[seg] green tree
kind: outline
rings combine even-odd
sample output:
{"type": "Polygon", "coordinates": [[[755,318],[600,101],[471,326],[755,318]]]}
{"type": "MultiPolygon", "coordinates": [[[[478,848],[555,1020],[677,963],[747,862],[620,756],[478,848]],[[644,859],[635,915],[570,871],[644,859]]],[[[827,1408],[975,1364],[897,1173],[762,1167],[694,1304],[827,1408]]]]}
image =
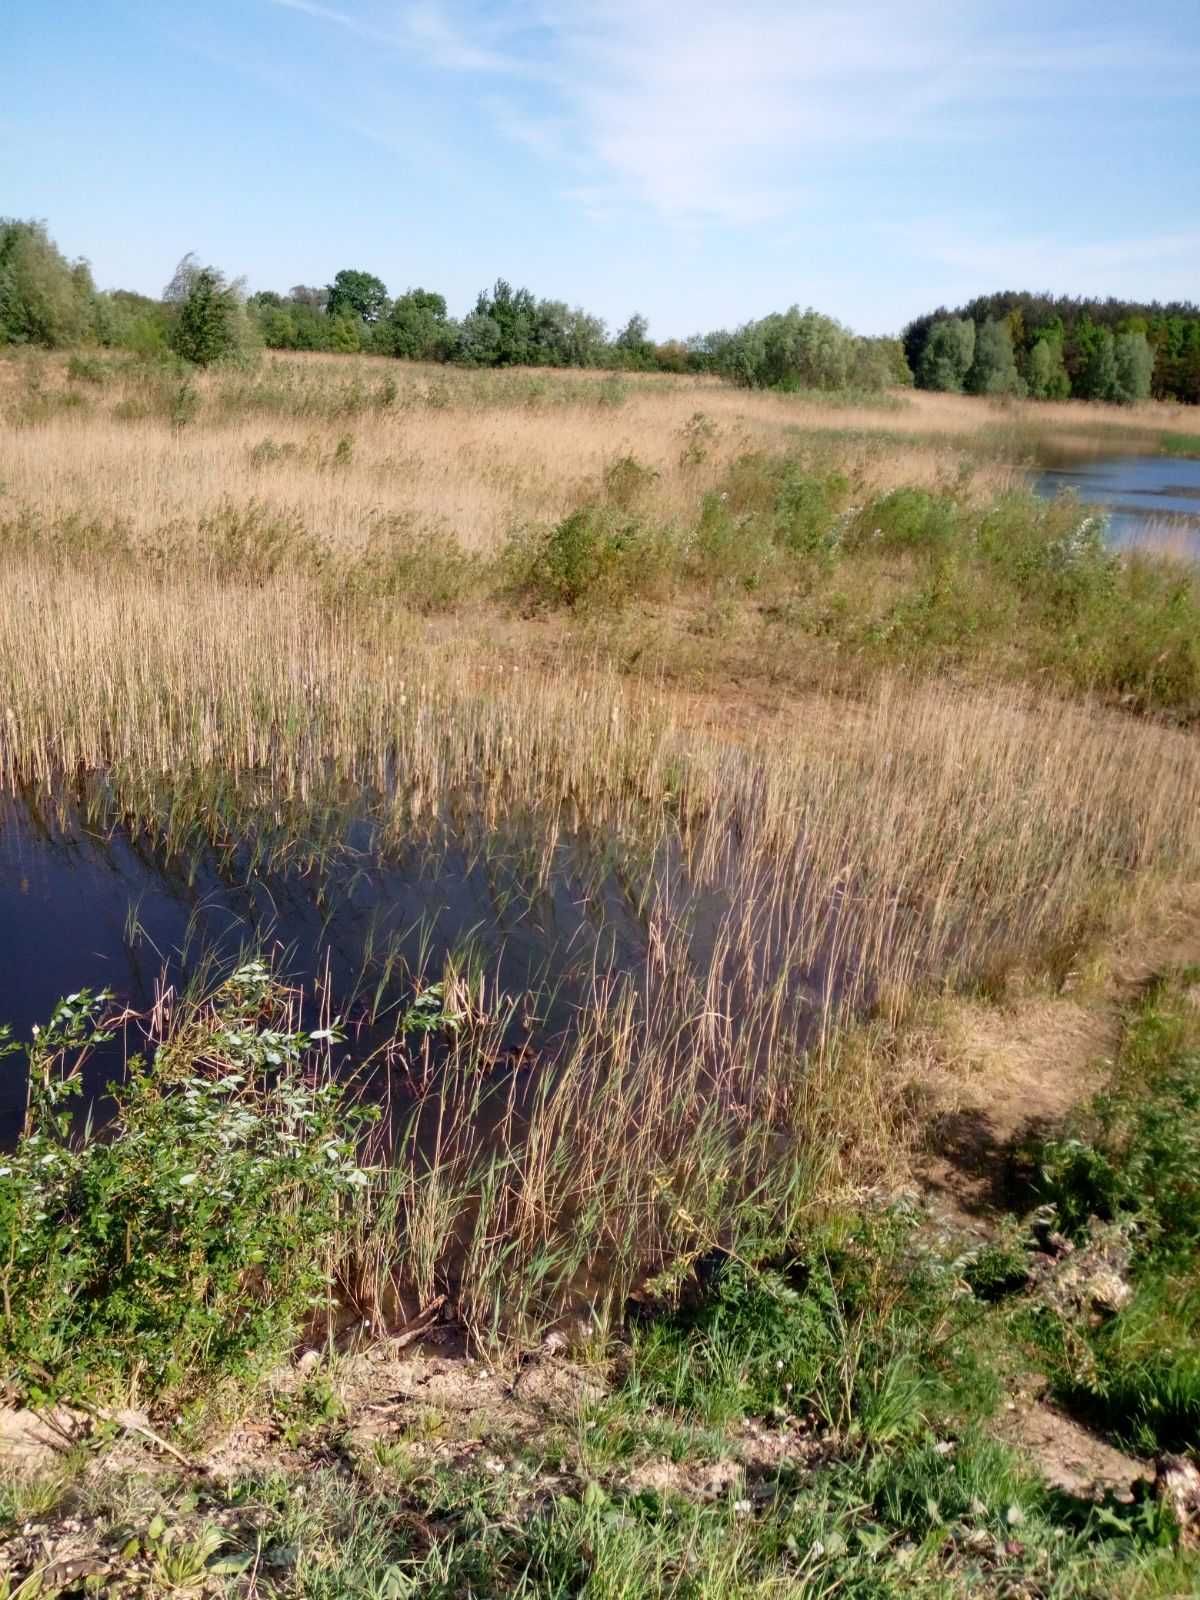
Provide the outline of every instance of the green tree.
{"type": "Polygon", "coordinates": [[[1085,365],[1075,386],[1076,392],[1085,399],[1111,401],[1116,399],[1119,378],[1114,338],[1109,328],[1095,328],[1089,338],[1089,349],[1085,365]]]}
{"type": "Polygon", "coordinates": [[[933,324],[919,362],[917,376],[922,387],[943,392],[961,393],[974,360],[976,337],[976,325],[970,318],[946,318],[933,324]]]}
{"type": "Polygon", "coordinates": [[[1037,330],[1027,365],[1028,386],[1031,397],[1041,400],[1059,400],[1067,398],[1071,391],[1070,381],[1064,364],[1062,324],[1037,330]]]}
{"type": "Polygon", "coordinates": [[[1120,403],[1131,404],[1150,398],[1155,360],[1154,352],[1144,331],[1126,331],[1116,335],[1114,342],[1114,353],[1116,368],[1116,380],[1113,397],[1120,403]]]}
{"type": "Polygon", "coordinates": [[[168,347],[168,316],[161,301],[129,291],[117,290],[96,295],[94,310],[94,326],[97,339],[103,345],[123,348],[145,356],[162,354],[168,347]]]}
{"type": "Polygon", "coordinates": [[[566,302],[542,299],[536,305],[533,321],[531,360],[556,366],[592,367],[600,364],[605,354],[605,330],[603,322],[577,307],[571,309],[566,302]]]}
{"type": "Polygon", "coordinates": [[[868,344],[882,356],[887,375],[886,381],[888,386],[914,387],[914,375],[908,362],[902,340],[895,337],[880,336],[865,340],[861,340],[859,344],[868,344]]]}
{"type": "Polygon", "coordinates": [[[417,288],[407,291],[396,299],[386,318],[379,324],[374,342],[375,348],[400,358],[423,361],[444,360],[449,352],[455,331],[448,318],[446,302],[442,294],[417,288]]]}
{"type": "MultiPolygon", "coordinates": [[[[838,390],[848,387],[854,377],[858,355],[858,340],[841,324],[812,310],[794,306],[784,313],[776,313],[740,328],[721,349],[721,370],[736,381],[755,387],[798,389],[838,390]]],[[[882,381],[883,363],[874,369],[876,381],[882,381]]]]}
{"type": "Polygon", "coordinates": [[[468,365],[479,366],[490,366],[498,364],[502,341],[501,330],[496,321],[477,305],[476,309],[467,315],[459,325],[458,336],[454,346],[454,358],[468,365]]]}
{"type": "Polygon", "coordinates": [[[86,262],[68,263],[40,222],[0,219],[0,343],[32,344],[55,347],[80,343],[92,334],[95,292],[86,262]]]}
{"type": "Polygon", "coordinates": [[[636,311],[614,338],[613,349],[617,364],[639,370],[648,369],[655,364],[655,346],[648,334],[648,320],[636,311]]]}
{"type": "Polygon", "coordinates": [[[337,353],[352,354],[360,352],[362,348],[361,323],[356,317],[346,313],[341,313],[328,318],[329,338],[329,349],[337,353]]]}
{"type": "Polygon", "coordinates": [[[976,331],[974,358],[966,379],[966,388],[972,393],[982,395],[1010,395],[1023,393],[1025,386],[1018,372],[1010,323],[1006,321],[987,320],[976,331]]]}
{"type": "Polygon", "coordinates": [[[326,290],[326,314],[332,318],[349,315],[358,317],[370,327],[387,313],[389,298],[387,288],[377,276],[360,270],[344,269],[337,273],[332,284],[326,290]]]}
{"type": "Polygon", "coordinates": [[[206,366],[235,352],[242,344],[242,308],[237,286],[229,284],[218,270],[212,267],[195,267],[190,258],[185,257],[170,287],[187,285],[171,328],[170,344],[177,354],[197,365],[206,366]]]}

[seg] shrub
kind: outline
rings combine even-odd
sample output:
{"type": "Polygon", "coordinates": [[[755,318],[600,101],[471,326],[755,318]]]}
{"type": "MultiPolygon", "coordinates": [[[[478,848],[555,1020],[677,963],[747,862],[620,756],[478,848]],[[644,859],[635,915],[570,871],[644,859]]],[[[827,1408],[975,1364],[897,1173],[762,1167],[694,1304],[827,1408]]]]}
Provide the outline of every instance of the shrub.
{"type": "Polygon", "coordinates": [[[669,557],[667,537],[611,507],[590,505],[580,508],[549,528],[535,529],[512,538],[504,562],[516,587],[537,600],[575,608],[585,602],[615,604],[652,585],[666,570],[669,557]]]}
{"type": "Polygon", "coordinates": [[[899,488],[872,502],[861,512],[857,520],[855,543],[874,544],[882,548],[907,550],[940,549],[949,545],[959,530],[959,508],[951,498],[919,488],[899,488]]]}
{"type": "Polygon", "coordinates": [[[75,354],[71,355],[67,363],[67,376],[70,381],[86,382],[96,385],[103,385],[108,381],[109,369],[101,358],[91,355],[75,354]]]}
{"type": "Polygon", "coordinates": [[[624,511],[630,510],[659,478],[657,471],[640,463],[633,455],[627,454],[617,458],[609,464],[604,473],[604,486],[606,498],[610,503],[624,511]]]}
{"type": "Polygon", "coordinates": [[[200,521],[199,530],[204,545],[212,551],[222,570],[235,570],[242,576],[266,576],[279,570],[287,563],[303,563],[320,566],[319,549],[298,513],[277,508],[253,499],[241,506],[228,497],[200,521]]]}
{"type": "Polygon", "coordinates": [[[797,465],[791,464],[782,471],[774,506],[774,535],[777,543],[792,554],[810,554],[830,548],[839,510],[844,502],[849,489],[848,480],[841,474],[815,475],[797,465]]]}
{"type": "Polygon", "coordinates": [[[170,347],[183,359],[196,365],[205,366],[235,353],[243,345],[245,316],[238,287],[227,283],[222,274],[213,267],[197,267],[185,257],[167,294],[177,294],[178,309],[169,336],[170,347]]]}
{"type": "Polygon", "coordinates": [[[1070,1136],[1044,1142],[1036,1153],[1039,1197],[1053,1204],[1061,1230],[1080,1240],[1086,1236],[1093,1218],[1118,1220],[1131,1243],[1129,1300],[1105,1321],[1080,1323],[1049,1302],[1026,1317],[1031,1334],[1047,1357],[1057,1395],[1119,1438],[1143,1450],[1200,1445],[1200,1125],[1200,1014],[1190,997],[1200,973],[1191,968],[1153,986],[1128,1018],[1114,1081],[1070,1136]]]}
{"type": "Polygon", "coordinates": [[[356,1167],[353,1125],[340,1086],[313,1074],[315,1055],[331,1035],[299,1032],[287,1020],[287,997],[259,962],[237,970],[208,1003],[191,1009],[149,1059],[134,1058],[124,1082],[110,1087],[116,1105],[110,1127],[73,1136],[85,1098],[80,1069],[89,1052],[108,1037],[102,1022],[109,996],[82,991],[62,1002],[26,1051],[31,1096],[25,1130],[0,1172],[0,1236],[4,1241],[0,1343],[7,1373],[32,1395],[83,1394],[115,1387],[198,1392],[215,1378],[257,1375],[279,1358],[328,1289],[327,1254],[344,1197],[364,1180],[356,1167]]]}
{"type": "Polygon", "coordinates": [[[355,560],[351,572],[340,580],[359,592],[415,602],[427,611],[449,611],[463,602],[481,577],[484,567],[480,557],[465,549],[454,535],[438,528],[421,527],[405,515],[385,514],[374,519],[362,560],[355,560]]]}

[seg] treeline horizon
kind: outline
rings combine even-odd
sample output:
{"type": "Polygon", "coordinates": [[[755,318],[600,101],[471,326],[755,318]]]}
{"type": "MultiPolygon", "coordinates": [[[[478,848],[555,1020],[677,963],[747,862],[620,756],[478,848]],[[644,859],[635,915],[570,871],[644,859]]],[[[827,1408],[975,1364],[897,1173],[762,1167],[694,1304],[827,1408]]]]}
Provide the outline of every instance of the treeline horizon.
{"type": "Polygon", "coordinates": [[[1200,404],[1200,307],[1191,302],[1138,302],[1115,298],[1073,297],[1010,290],[979,296],[952,311],[943,306],[911,321],[901,335],[906,358],[918,386],[939,391],[1024,395],[1037,399],[1077,398],[1131,402],[1148,397],[1200,404]]]}
{"type": "Polygon", "coordinates": [[[341,269],[328,285],[248,292],[244,281],[186,255],[159,299],[133,290],[96,290],[87,260],[68,261],[39,220],[0,219],[0,344],[61,348],[92,343],[150,357],[173,355],[202,366],[262,349],[367,354],[478,367],[537,366],[716,375],[746,387],[873,393],[897,386],[1036,399],[1088,398],[1129,403],[1150,397],[1200,403],[1200,308],[1189,302],[1138,302],[1062,297],[1013,290],[979,297],[952,311],[942,307],[912,320],[898,337],[858,335],[835,319],[799,305],[726,329],[655,342],[638,312],[611,334],[603,318],[498,278],[462,318],[453,318],[441,292],[412,286],[394,297],[381,277],[361,269],[341,269]]]}

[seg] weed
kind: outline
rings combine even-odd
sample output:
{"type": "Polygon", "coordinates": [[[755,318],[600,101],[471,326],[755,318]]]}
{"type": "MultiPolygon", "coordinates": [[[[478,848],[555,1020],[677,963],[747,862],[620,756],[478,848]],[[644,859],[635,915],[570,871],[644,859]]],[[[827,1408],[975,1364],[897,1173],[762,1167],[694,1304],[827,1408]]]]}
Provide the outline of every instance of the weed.
{"type": "Polygon", "coordinates": [[[100,1026],[107,997],[81,992],[62,1003],[28,1049],[30,1101],[25,1131],[3,1170],[0,1191],[4,1354],[8,1373],[33,1395],[100,1394],[122,1383],[157,1392],[192,1393],[222,1377],[255,1375],[288,1348],[301,1322],[328,1293],[327,1247],[338,1224],[340,1202],[361,1182],[342,1089],[332,1082],[312,1084],[304,1059],[323,1042],[287,1024],[287,997],[258,963],[239,968],[208,1004],[196,1007],[148,1061],[131,1060],[126,1082],[112,1087],[117,1110],[106,1135],[72,1133],[85,1055],[106,1036],[100,1026]]]}
{"type": "Polygon", "coordinates": [[[1022,1313],[1022,1324],[1047,1361],[1060,1396],[1121,1439],[1145,1450],[1200,1444],[1200,1196],[1195,1179],[1200,1166],[1200,1016],[1190,998],[1198,974],[1192,969],[1157,982],[1131,1010],[1112,1083],[1072,1136],[1046,1141],[1037,1152],[1039,1196],[1053,1207],[1063,1229],[1079,1240],[1093,1217],[1122,1223],[1131,1242],[1130,1284],[1103,1317],[1081,1320],[1049,1304],[1022,1313]]]}

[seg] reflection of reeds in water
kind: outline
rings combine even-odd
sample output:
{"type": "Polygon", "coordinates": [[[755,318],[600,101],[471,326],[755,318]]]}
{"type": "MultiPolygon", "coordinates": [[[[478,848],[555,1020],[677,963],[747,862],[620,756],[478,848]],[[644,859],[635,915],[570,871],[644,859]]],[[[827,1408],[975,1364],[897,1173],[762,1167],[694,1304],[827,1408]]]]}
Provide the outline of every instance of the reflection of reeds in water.
{"type": "Polygon", "coordinates": [[[450,996],[463,1017],[386,1150],[386,1168],[347,1243],[356,1299],[373,1306],[393,1278],[424,1303],[450,1281],[466,1316],[480,1329],[495,1318],[538,1326],[580,1296],[620,1297],[645,1273],[735,1237],[752,1195],[785,1213],[879,1145],[894,1108],[864,1062],[845,1069],[836,1024],[865,1003],[898,1008],[915,986],[994,978],[1016,965],[1062,973],[1117,892],[1158,874],[1192,875],[1200,864],[1200,763],[1190,735],[1025,693],[881,680],[857,700],[801,700],[786,721],[731,743],[680,728],[669,698],[600,670],[552,673],[497,660],[479,645],[439,652],[382,611],[319,619],[287,590],[117,580],[98,591],[77,577],[13,570],[0,614],[0,778],[49,799],[67,783],[77,795],[102,780],[105,807],[165,842],[260,840],[256,865],[281,861],[316,872],[344,847],[346,797],[363,805],[381,854],[447,828],[484,841],[518,824],[520,874],[533,888],[553,875],[556,852],[593,840],[596,886],[613,869],[644,927],[642,967],[632,974],[598,960],[568,1031],[543,1053],[512,1059],[507,1001],[450,996]],[[694,942],[688,895],[717,894],[702,948],[694,942]]]}
{"type": "Polygon", "coordinates": [[[1176,562],[1185,567],[1194,567],[1200,563],[1200,520],[1166,516],[1150,518],[1138,525],[1134,532],[1122,541],[1122,548],[1156,559],[1176,562]]]}
{"type": "Polygon", "coordinates": [[[221,842],[261,830],[262,848],[300,865],[337,846],[347,796],[367,797],[380,850],[447,823],[483,836],[507,819],[537,817],[524,848],[527,875],[546,874],[559,842],[581,832],[616,841],[631,876],[667,841],[697,884],[721,884],[746,919],[731,948],[751,950],[771,924],[802,965],[849,975],[848,989],[882,991],[932,973],[971,972],[1070,938],[1095,910],[1095,896],[1138,870],[1172,870],[1193,859],[1199,778],[1195,742],[1184,733],[1030,695],[883,681],[857,702],[812,700],[798,704],[793,727],[775,727],[737,745],[679,729],[669,700],[604,672],[505,671],[469,647],[450,657],[405,637],[405,627],[378,613],[360,614],[353,629],[288,608],[285,592],[118,584],[98,594],[70,578],[37,583],[15,571],[0,616],[0,679],[6,686],[0,738],[0,781],[49,793],[101,772],[112,808],[170,841],[198,833],[221,842]]]}

